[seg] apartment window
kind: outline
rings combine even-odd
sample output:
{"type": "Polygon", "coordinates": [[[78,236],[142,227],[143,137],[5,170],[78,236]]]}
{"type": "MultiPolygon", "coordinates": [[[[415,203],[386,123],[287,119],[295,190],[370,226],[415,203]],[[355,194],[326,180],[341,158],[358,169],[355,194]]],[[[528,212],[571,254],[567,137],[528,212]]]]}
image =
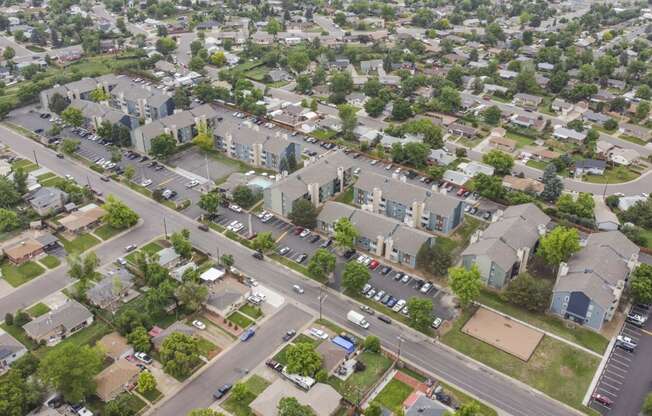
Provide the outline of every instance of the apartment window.
{"type": "Polygon", "coordinates": [[[569,300],[569,296],[565,296],[564,298],[564,302],[568,302],[569,300]]]}
{"type": "Polygon", "coordinates": [[[587,319],[592,317],[592,312],[588,311],[586,314],[586,317],[587,319]]]}
{"type": "Polygon", "coordinates": [[[591,303],[588,307],[588,310],[591,311],[594,309],[594,305],[592,304],[591,303]]]}

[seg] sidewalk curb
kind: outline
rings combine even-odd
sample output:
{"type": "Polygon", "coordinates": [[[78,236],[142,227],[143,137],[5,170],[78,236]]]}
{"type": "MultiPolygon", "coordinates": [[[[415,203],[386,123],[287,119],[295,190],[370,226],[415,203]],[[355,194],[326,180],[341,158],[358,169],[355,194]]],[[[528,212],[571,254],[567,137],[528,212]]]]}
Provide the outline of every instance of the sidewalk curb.
{"type": "Polygon", "coordinates": [[[583,405],[587,406],[594,391],[600,379],[608,361],[611,356],[616,339],[614,336],[609,343],[602,359],[586,392],[582,402],[583,405]]]}

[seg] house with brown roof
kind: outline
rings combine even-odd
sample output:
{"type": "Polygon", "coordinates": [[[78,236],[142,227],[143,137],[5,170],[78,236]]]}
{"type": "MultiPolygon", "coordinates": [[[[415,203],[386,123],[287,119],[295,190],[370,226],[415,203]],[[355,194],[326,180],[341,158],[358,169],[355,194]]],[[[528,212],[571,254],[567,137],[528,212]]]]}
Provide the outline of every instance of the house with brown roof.
{"type": "Polygon", "coordinates": [[[116,361],[129,355],[133,354],[134,350],[127,342],[127,340],[117,332],[113,332],[106,335],[99,340],[96,345],[100,346],[104,354],[116,361]]]}
{"type": "Polygon", "coordinates": [[[40,256],[48,249],[58,246],[58,239],[50,233],[35,234],[31,232],[25,232],[21,238],[5,246],[2,251],[8,260],[15,265],[19,265],[40,256]]]}
{"type": "Polygon", "coordinates": [[[536,147],[528,150],[529,153],[537,158],[542,161],[550,161],[557,158],[561,156],[561,154],[543,147],[536,147]]]}
{"type": "Polygon", "coordinates": [[[107,402],[112,400],[123,392],[131,390],[136,382],[140,370],[135,364],[130,362],[125,359],[119,359],[101,372],[95,378],[96,386],[96,394],[102,401],[107,402]]]}
{"type": "Polygon", "coordinates": [[[59,222],[67,232],[74,234],[78,234],[91,229],[100,224],[101,220],[106,213],[104,209],[94,204],[89,204],[79,209],[60,219],[59,222]]]}
{"type": "Polygon", "coordinates": [[[516,149],[517,141],[503,137],[496,136],[492,136],[489,140],[489,144],[493,147],[504,152],[511,153],[516,149]]]}

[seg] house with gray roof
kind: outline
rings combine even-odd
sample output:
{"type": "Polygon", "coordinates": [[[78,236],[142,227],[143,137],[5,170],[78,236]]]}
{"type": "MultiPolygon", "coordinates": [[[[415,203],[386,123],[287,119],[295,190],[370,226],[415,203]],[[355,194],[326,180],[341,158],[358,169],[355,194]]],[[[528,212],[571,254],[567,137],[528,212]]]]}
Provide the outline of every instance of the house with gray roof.
{"type": "Polygon", "coordinates": [[[23,327],[27,335],[38,343],[44,341],[47,345],[51,346],[55,345],[65,338],[92,324],[94,319],[93,315],[85,306],[70,298],[65,304],[27,323],[23,327]]]}
{"type": "Polygon", "coordinates": [[[115,311],[118,307],[122,305],[121,301],[128,292],[134,285],[133,279],[133,275],[125,269],[121,269],[118,273],[111,276],[106,276],[95,285],[87,291],[87,299],[94,305],[105,310],[115,311]]]}
{"type": "Polygon", "coordinates": [[[185,324],[185,323],[178,321],[171,325],[167,328],[163,329],[159,334],[151,338],[152,343],[157,350],[159,350],[163,343],[171,334],[175,333],[179,333],[184,334],[190,336],[194,336],[198,332],[195,328],[185,324]]]}
{"type": "Polygon", "coordinates": [[[567,261],[560,264],[551,300],[550,312],[563,318],[597,331],[601,330],[603,324],[612,319],[616,311],[630,274],[639,264],[638,258],[640,249],[619,231],[610,231],[590,234],[584,247],[567,261]]]}
{"type": "Polygon", "coordinates": [[[550,218],[545,214],[534,204],[530,203],[508,207],[502,214],[496,214],[496,221],[491,224],[484,230],[477,230],[471,237],[470,244],[462,253],[462,265],[469,270],[473,265],[477,266],[483,281],[486,285],[498,289],[504,288],[514,276],[524,272],[529,258],[536,250],[540,237],[545,234],[550,218]]]}
{"type": "Polygon", "coordinates": [[[448,409],[436,401],[429,398],[421,392],[417,391],[412,393],[403,403],[406,408],[405,416],[443,416],[449,414],[448,409]]]}
{"type": "Polygon", "coordinates": [[[402,222],[411,227],[449,235],[463,220],[462,201],[434,191],[399,180],[387,177],[371,172],[364,172],[354,186],[354,197],[353,202],[365,210],[386,216],[402,222]]]}
{"type": "Polygon", "coordinates": [[[66,192],[54,187],[42,187],[33,192],[29,200],[30,205],[41,217],[55,214],[61,211],[69,200],[69,196],[66,192]]]}
{"type": "Polygon", "coordinates": [[[173,247],[167,247],[157,252],[159,266],[160,265],[169,269],[177,266],[181,260],[181,256],[175,251],[173,247]]]}
{"type": "Polygon", "coordinates": [[[319,207],[328,200],[345,190],[352,183],[354,160],[340,151],[336,151],[318,159],[304,161],[305,167],[283,178],[264,190],[264,208],[286,218],[292,211],[294,202],[302,198],[310,201],[314,206],[319,207]]]}
{"type": "Polygon", "coordinates": [[[359,209],[343,203],[329,201],[323,207],[317,219],[317,229],[327,234],[334,234],[334,224],[341,218],[348,218],[355,227],[359,234],[355,244],[360,248],[386,260],[416,268],[416,257],[419,250],[424,244],[431,246],[435,243],[436,237],[426,232],[412,228],[397,220],[375,213],[359,209]]]}
{"type": "Polygon", "coordinates": [[[11,335],[8,333],[4,332],[0,334],[0,374],[1,374],[8,370],[12,363],[24,355],[28,351],[27,348],[18,341],[11,335]]]}

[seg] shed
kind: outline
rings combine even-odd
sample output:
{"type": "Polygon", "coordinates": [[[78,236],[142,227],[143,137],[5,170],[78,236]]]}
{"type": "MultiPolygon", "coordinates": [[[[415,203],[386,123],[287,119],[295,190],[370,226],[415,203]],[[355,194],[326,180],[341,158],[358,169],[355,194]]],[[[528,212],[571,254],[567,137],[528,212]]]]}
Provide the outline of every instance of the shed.
{"type": "Polygon", "coordinates": [[[351,342],[339,336],[335,336],[337,337],[332,338],[332,343],[344,349],[349,354],[354,352],[355,350],[355,345],[351,342]]]}

